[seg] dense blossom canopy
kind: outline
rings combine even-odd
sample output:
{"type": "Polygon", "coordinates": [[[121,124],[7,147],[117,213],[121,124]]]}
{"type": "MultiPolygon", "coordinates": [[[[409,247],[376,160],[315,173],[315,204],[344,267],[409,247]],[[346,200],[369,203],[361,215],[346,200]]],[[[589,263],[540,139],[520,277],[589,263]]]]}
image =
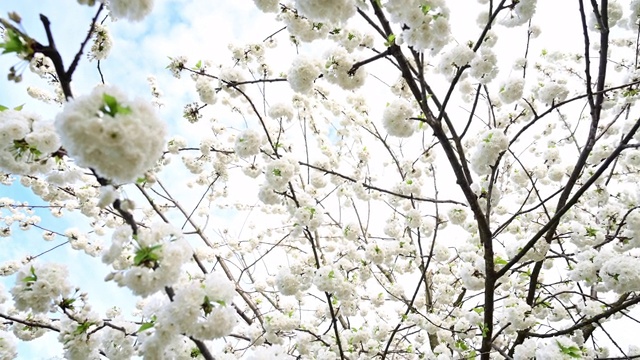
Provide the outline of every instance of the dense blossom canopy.
{"type": "MultiPolygon", "coordinates": [[[[639,357],[640,348],[623,333],[637,334],[640,291],[640,159],[639,64],[640,0],[552,2],[529,0],[484,0],[459,2],[440,0],[245,0],[234,4],[251,16],[235,19],[255,37],[245,44],[228,38],[228,47],[209,49],[209,41],[157,60],[161,45],[133,50],[128,35],[154,36],[151,21],[164,3],[151,0],[65,0],[94,15],[73,20],[74,32],[86,34],[77,44],[57,32],[59,25],[44,14],[39,17],[46,36],[35,36],[35,9],[1,18],[3,57],[20,62],[6,70],[15,90],[24,82],[24,105],[0,103],[0,234],[13,248],[21,234],[41,234],[51,249],[0,263],[0,274],[10,280],[11,287],[0,286],[0,359],[16,359],[29,343],[53,337],[59,344],[52,354],[71,359],[378,359],[586,359],[639,357]],[[98,283],[107,291],[125,290],[130,308],[93,306],[101,296],[86,290],[98,283]],[[142,66],[120,78],[106,65],[140,57],[142,66]],[[572,26],[570,45],[546,29],[564,22],[572,26]],[[74,261],[94,261],[80,272],[87,283],[74,283],[74,261]],[[140,94],[130,82],[146,82],[149,94],[140,94]],[[75,49],[69,60],[62,44],[75,49]]],[[[173,16],[204,16],[227,8],[222,3],[181,4],[173,16]]],[[[193,26],[212,42],[218,34],[193,26]]]]}

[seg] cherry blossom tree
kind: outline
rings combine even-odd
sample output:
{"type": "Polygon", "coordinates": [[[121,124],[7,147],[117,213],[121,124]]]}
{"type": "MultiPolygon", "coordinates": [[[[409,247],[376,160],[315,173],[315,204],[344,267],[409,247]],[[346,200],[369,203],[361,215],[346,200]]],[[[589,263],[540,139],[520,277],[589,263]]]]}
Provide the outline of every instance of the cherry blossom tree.
{"type": "Polygon", "coordinates": [[[131,314],[115,307],[97,311],[83,285],[71,283],[65,260],[47,261],[36,255],[2,264],[0,274],[14,279],[14,287],[0,291],[0,359],[16,358],[18,341],[36,341],[45,334],[55,333],[68,359],[186,358],[223,359],[605,359],[640,357],[640,346],[619,340],[615,332],[625,318],[628,333],[640,331],[634,307],[640,300],[640,110],[634,106],[640,97],[640,1],[577,0],[553,18],[540,17],[535,0],[484,0],[461,2],[438,0],[253,0],[273,29],[257,29],[255,42],[229,45],[226,63],[211,62],[198,53],[170,55],[166,71],[177,85],[186,83],[194,94],[179,120],[169,114],[161,85],[151,76],[149,95],[127,91],[125,79],[111,78],[100,69],[116,46],[110,30],[127,22],[143,22],[155,10],[151,0],[77,1],[93,10],[93,18],[73,20],[85,36],[71,59],[61,56],[55,23],[39,15],[46,37],[37,39],[21,20],[38,14],[11,12],[2,20],[4,57],[17,57],[18,64],[8,70],[8,80],[29,82],[42,77],[50,88],[29,87],[26,104],[4,104],[0,113],[0,167],[3,189],[29,188],[40,200],[33,204],[12,196],[0,198],[3,237],[23,231],[54,240],[110,267],[107,275],[94,278],[127,289],[136,308],[131,314]],[[581,38],[570,38],[571,46],[539,43],[547,25],[575,18],[581,38]],[[91,62],[102,81],[84,93],[75,91],[73,77],[80,62],[91,62]],[[42,221],[35,211],[46,209],[57,217],[76,216],[84,226],[65,228],[42,221]],[[57,113],[34,113],[28,109],[36,101],[57,105],[57,113]]]}

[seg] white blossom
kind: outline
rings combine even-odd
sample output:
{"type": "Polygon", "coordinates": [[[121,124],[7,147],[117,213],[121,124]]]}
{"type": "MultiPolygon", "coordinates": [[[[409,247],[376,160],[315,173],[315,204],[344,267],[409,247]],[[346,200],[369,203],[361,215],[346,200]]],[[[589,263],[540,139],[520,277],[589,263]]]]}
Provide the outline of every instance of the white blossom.
{"type": "Polygon", "coordinates": [[[522,96],[525,82],[523,78],[510,78],[502,83],[500,87],[499,96],[501,100],[504,104],[509,104],[520,99],[522,96]]]}
{"type": "Polygon", "coordinates": [[[293,90],[299,93],[307,93],[311,91],[314,82],[321,73],[320,65],[318,61],[305,55],[300,55],[294,59],[287,75],[287,80],[293,90]]]}
{"type": "Polygon", "coordinates": [[[113,17],[127,19],[133,21],[140,21],[152,11],[154,3],[154,0],[109,0],[109,8],[113,17]]]}
{"type": "Polygon", "coordinates": [[[303,15],[316,22],[325,22],[329,21],[342,23],[346,21],[355,14],[356,8],[354,0],[337,0],[331,1],[305,0],[296,0],[296,7],[301,13],[303,15]]]}
{"type": "Polygon", "coordinates": [[[71,286],[68,282],[68,271],[66,267],[62,265],[53,263],[28,263],[19,270],[16,275],[16,283],[11,292],[16,308],[23,311],[30,310],[37,313],[44,313],[52,310],[52,306],[57,303],[70,294],[71,290],[71,286]]]}
{"type": "Polygon", "coordinates": [[[100,175],[121,183],[132,182],[153,166],[161,154],[165,139],[165,126],[157,117],[154,110],[148,102],[138,99],[131,101],[118,89],[109,86],[97,87],[88,95],[76,98],[67,103],[63,111],[56,118],[56,127],[61,137],[63,145],[78,165],[93,168],[100,175]]]}
{"type": "Polygon", "coordinates": [[[502,131],[493,129],[480,134],[480,139],[471,157],[471,167],[477,174],[482,175],[490,173],[491,167],[495,165],[495,162],[500,154],[508,148],[509,144],[508,139],[502,131]]]}
{"type": "Polygon", "coordinates": [[[409,103],[403,100],[396,100],[389,104],[383,113],[383,125],[384,127],[390,135],[400,137],[409,137],[415,132],[415,120],[411,120],[410,117],[414,116],[414,111],[409,103]]]}
{"type": "Polygon", "coordinates": [[[240,157],[245,158],[256,155],[259,153],[262,140],[259,133],[255,130],[251,129],[247,129],[240,134],[240,135],[236,137],[235,148],[236,154],[240,157]]]}

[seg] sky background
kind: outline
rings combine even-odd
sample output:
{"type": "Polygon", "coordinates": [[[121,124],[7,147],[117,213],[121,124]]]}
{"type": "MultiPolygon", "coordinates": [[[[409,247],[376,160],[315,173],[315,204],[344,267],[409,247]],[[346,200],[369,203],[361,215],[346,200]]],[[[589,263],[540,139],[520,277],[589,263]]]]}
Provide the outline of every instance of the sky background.
{"type": "MultiPolygon", "coordinates": [[[[186,136],[196,128],[184,128],[180,126],[183,105],[198,99],[191,81],[176,81],[165,68],[169,62],[168,56],[189,55],[190,65],[201,59],[208,59],[218,63],[229,63],[230,55],[226,47],[230,42],[245,43],[258,42],[279,29],[280,25],[270,20],[271,16],[256,12],[252,0],[224,1],[196,0],[157,0],[152,14],[139,23],[120,21],[109,24],[114,46],[109,57],[101,66],[106,82],[117,85],[130,93],[151,99],[147,77],[153,74],[164,94],[165,105],[161,110],[161,116],[169,123],[170,133],[182,133],[186,136]]],[[[23,18],[23,26],[29,35],[44,43],[46,38],[37,14],[42,13],[49,17],[56,43],[67,66],[79,48],[97,7],[80,6],[75,0],[0,0],[0,15],[14,10],[23,18]]],[[[70,270],[72,284],[78,285],[88,292],[96,310],[102,311],[115,304],[126,310],[132,308],[128,290],[119,288],[112,283],[97,282],[92,279],[103,279],[109,270],[95,259],[64,246],[41,256],[41,261],[55,261],[64,258],[70,270]]],[[[532,52],[540,52],[543,44],[547,50],[579,50],[582,46],[575,1],[540,1],[536,17],[537,22],[553,19],[544,23],[542,36],[532,46],[532,52]],[[559,22],[558,15],[571,14],[559,22]]],[[[32,85],[47,88],[46,84],[34,74],[25,70],[23,84],[7,83],[5,74],[0,74],[0,104],[10,107],[26,104],[23,110],[34,112],[53,119],[59,110],[59,106],[40,103],[26,96],[26,85],[32,85]]],[[[52,242],[44,242],[37,231],[21,232],[15,228],[12,237],[0,239],[0,262],[43,252],[64,241],[58,237],[52,242]]],[[[20,343],[20,359],[47,359],[61,354],[61,347],[52,334],[44,341],[40,338],[32,343],[20,343]]],[[[94,62],[88,62],[86,52],[75,74],[72,89],[76,95],[88,92],[101,81],[94,62]]],[[[54,218],[45,210],[35,212],[42,217],[42,225],[60,233],[73,226],[88,230],[84,216],[78,214],[60,219],[54,218]]],[[[474,11],[468,11],[455,21],[454,36],[461,41],[478,38],[474,11]]],[[[523,55],[524,49],[522,33],[515,32],[500,38],[504,51],[514,59],[523,55]]],[[[43,203],[29,191],[17,185],[12,187],[0,186],[0,196],[21,199],[32,204],[43,203]]],[[[5,70],[19,63],[13,55],[0,56],[0,69],[5,70]]],[[[15,280],[10,277],[1,280],[8,290],[15,280]]],[[[631,335],[618,331],[621,340],[628,339],[631,335]]],[[[295,53],[293,46],[289,46],[286,57],[295,53]]],[[[512,66],[507,59],[502,65],[512,66]]],[[[504,71],[501,76],[509,75],[504,71]]]]}

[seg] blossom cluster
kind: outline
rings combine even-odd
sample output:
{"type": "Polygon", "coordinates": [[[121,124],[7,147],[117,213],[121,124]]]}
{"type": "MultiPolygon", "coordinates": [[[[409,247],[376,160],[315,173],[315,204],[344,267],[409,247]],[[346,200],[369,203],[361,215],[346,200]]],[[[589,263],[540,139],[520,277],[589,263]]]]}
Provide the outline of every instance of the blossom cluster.
{"type": "Polygon", "coordinates": [[[136,236],[132,236],[131,229],[127,226],[120,227],[114,232],[111,246],[104,253],[102,259],[104,263],[112,265],[115,271],[108,275],[108,280],[113,280],[120,286],[128,287],[135,295],[148,296],[177,281],[181,274],[182,265],[188,261],[192,254],[192,249],[179,231],[167,223],[157,223],[151,228],[141,229],[136,236]]]}
{"type": "Polygon", "coordinates": [[[154,0],[109,0],[109,7],[111,14],[116,18],[121,18],[133,21],[139,21],[151,13],[154,4],[154,0]]]}
{"type": "Polygon", "coordinates": [[[51,155],[60,148],[60,140],[51,121],[42,120],[38,115],[18,110],[7,109],[0,112],[0,169],[15,174],[46,173],[53,165],[54,159],[51,155]]]}
{"type": "Polygon", "coordinates": [[[505,134],[501,130],[494,129],[485,132],[479,135],[479,140],[473,153],[470,160],[472,169],[479,175],[485,175],[490,173],[498,158],[508,147],[509,141],[505,134]]]}
{"type": "Polygon", "coordinates": [[[41,263],[37,262],[24,265],[16,274],[16,284],[11,291],[16,309],[24,311],[30,310],[36,313],[45,313],[53,310],[53,306],[60,302],[71,293],[72,288],[68,281],[68,270],[62,265],[54,263],[41,263]]]}
{"type": "MultiPolygon", "coordinates": [[[[537,25],[520,32],[530,49],[509,68],[498,68],[501,35],[519,36],[509,28],[534,21],[536,0],[511,1],[497,7],[488,0],[455,5],[443,0],[337,0],[253,0],[258,9],[272,14],[286,28],[259,42],[229,45],[228,65],[204,60],[191,67],[186,56],[173,56],[165,76],[187,74],[193,91],[187,104],[169,104],[162,110],[185,109],[164,154],[165,131],[150,102],[131,98],[113,86],[98,86],[91,94],[69,100],[53,125],[19,109],[0,111],[0,157],[1,183],[29,188],[45,205],[0,198],[0,237],[11,238],[19,230],[41,231],[45,241],[61,239],[69,248],[100,257],[111,269],[105,280],[127,289],[139,300],[130,321],[115,308],[99,315],[79,289],[73,295],[65,268],[23,258],[1,264],[0,275],[17,275],[11,305],[0,286],[0,318],[13,322],[0,328],[0,358],[15,358],[15,337],[26,342],[55,329],[66,358],[194,358],[205,345],[216,359],[254,358],[367,359],[371,356],[440,359],[510,356],[515,359],[608,358],[607,350],[593,345],[600,332],[584,333],[593,323],[605,329],[622,313],[631,316],[640,286],[640,201],[635,178],[640,172],[639,133],[629,133],[638,123],[635,56],[632,37],[616,32],[630,29],[640,9],[610,4],[609,60],[623,82],[608,76],[603,106],[572,114],[572,107],[591,106],[581,95],[564,104],[572,91],[584,93],[584,55],[550,51],[535,57],[537,25]],[[89,229],[46,229],[37,213],[44,208],[56,217],[78,210],[87,220],[89,229]],[[480,7],[478,31],[457,32],[458,14],[480,7]],[[601,316],[616,304],[628,306],[612,316],[601,316]],[[596,175],[615,154],[620,154],[604,173],[596,175]],[[482,295],[494,295],[491,307],[482,295]],[[105,251],[100,239],[110,238],[105,251]]],[[[32,72],[49,81],[55,96],[31,88],[28,94],[44,101],[63,100],[51,60],[37,52],[29,62],[32,72]]],[[[153,0],[108,1],[112,19],[140,20],[151,11],[153,0]]],[[[105,61],[113,42],[105,24],[96,24],[90,58],[105,61]]],[[[156,106],[163,81],[148,80],[156,106]]],[[[633,346],[623,356],[640,354],[633,346]]],[[[595,17],[589,31],[599,31],[595,17]]]]}
{"type": "Polygon", "coordinates": [[[89,94],[72,100],[66,104],[62,112],[56,117],[55,126],[60,135],[62,144],[78,165],[94,169],[99,175],[117,182],[124,183],[133,182],[145,172],[154,166],[163,149],[166,130],[164,125],[148,102],[141,99],[130,101],[124,93],[112,86],[98,86],[89,94]]]}

